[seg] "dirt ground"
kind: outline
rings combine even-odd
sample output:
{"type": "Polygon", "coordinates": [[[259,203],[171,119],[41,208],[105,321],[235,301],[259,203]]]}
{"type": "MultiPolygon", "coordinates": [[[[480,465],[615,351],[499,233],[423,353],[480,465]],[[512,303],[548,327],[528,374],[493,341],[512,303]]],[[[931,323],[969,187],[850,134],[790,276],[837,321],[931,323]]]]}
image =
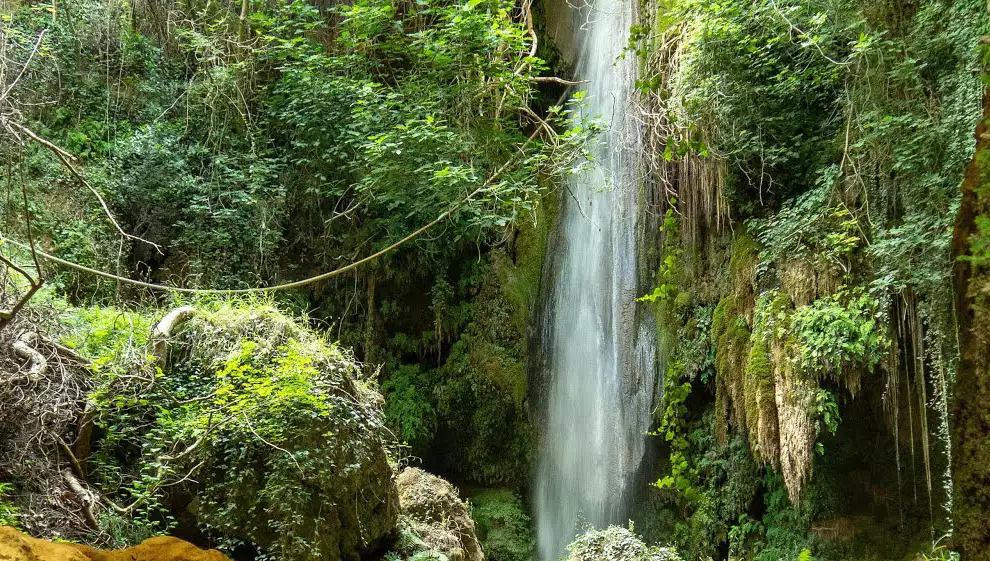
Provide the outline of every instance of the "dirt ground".
{"type": "Polygon", "coordinates": [[[65,543],[55,543],[30,537],[10,527],[0,527],[0,561],[231,561],[227,557],[215,550],[203,550],[177,538],[165,537],[150,538],[137,546],[121,550],[104,551],[81,545],[65,543]]]}

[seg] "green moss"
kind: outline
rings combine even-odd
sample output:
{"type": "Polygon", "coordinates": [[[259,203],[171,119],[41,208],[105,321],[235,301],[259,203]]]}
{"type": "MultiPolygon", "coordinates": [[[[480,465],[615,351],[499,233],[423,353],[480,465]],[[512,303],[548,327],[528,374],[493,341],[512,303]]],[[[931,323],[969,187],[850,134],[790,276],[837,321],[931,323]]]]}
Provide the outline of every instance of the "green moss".
{"type": "Polygon", "coordinates": [[[165,310],[149,310],[145,313],[89,309],[67,315],[71,328],[65,339],[96,360],[107,357],[93,395],[100,438],[89,461],[89,481],[103,495],[124,504],[136,504],[131,521],[113,517],[103,520],[117,537],[138,535],[125,529],[131,525],[159,532],[181,518],[211,533],[224,547],[247,543],[268,556],[301,560],[353,557],[394,528],[396,501],[386,446],[392,440],[381,419],[379,395],[358,379],[361,369],[350,354],[263,301],[204,302],[197,303],[198,314],[174,330],[168,362],[151,369],[147,337],[151,325],[165,310]],[[195,500],[195,513],[183,507],[195,500]]]}
{"type": "Polygon", "coordinates": [[[773,367],[767,341],[757,340],[751,346],[745,372],[745,407],[750,446],[756,457],[767,463],[775,464],[779,446],[778,442],[777,413],[775,398],[775,387],[773,367]]]}
{"type": "Polygon", "coordinates": [[[535,210],[517,222],[517,231],[513,246],[513,254],[511,259],[503,255],[496,264],[500,277],[500,283],[505,295],[512,307],[513,321],[525,341],[530,323],[530,317],[538,299],[547,244],[557,221],[557,198],[556,191],[549,191],[540,201],[535,210]]]}
{"type": "Polygon", "coordinates": [[[478,363],[472,355],[486,351],[473,351],[477,347],[482,348],[487,344],[470,335],[465,335],[452,348],[448,361],[440,370],[441,381],[435,389],[440,427],[438,442],[446,446],[445,461],[451,470],[468,479],[489,485],[504,485],[521,486],[528,479],[535,449],[533,429],[523,402],[517,399],[514,391],[500,383],[510,378],[522,379],[522,363],[510,356],[494,357],[490,355],[487,362],[478,363]],[[503,371],[504,366],[515,360],[520,366],[513,373],[503,371]]]}
{"type": "Polygon", "coordinates": [[[747,380],[760,381],[768,381],[772,384],[772,365],[770,359],[769,351],[765,341],[759,340],[752,345],[747,363],[746,372],[747,380]]]}
{"type": "Polygon", "coordinates": [[[524,360],[504,348],[487,341],[476,341],[470,347],[468,358],[472,371],[481,375],[503,395],[510,396],[516,406],[522,408],[528,391],[528,384],[524,360]]]}
{"type": "Polygon", "coordinates": [[[729,420],[721,415],[728,415],[731,409],[731,424],[736,430],[746,432],[746,417],[744,405],[744,380],[750,335],[750,331],[743,315],[738,311],[737,296],[731,295],[723,298],[715,308],[712,321],[712,331],[715,348],[716,398],[719,415],[717,432],[720,438],[724,440],[729,420]]]}
{"type": "Polygon", "coordinates": [[[731,249],[730,270],[734,290],[737,294],[744,291],[752,293],[756,267],[759,261],[759,254],[760,248],[757,242],[745,232],[734,237],[731,249]]]}

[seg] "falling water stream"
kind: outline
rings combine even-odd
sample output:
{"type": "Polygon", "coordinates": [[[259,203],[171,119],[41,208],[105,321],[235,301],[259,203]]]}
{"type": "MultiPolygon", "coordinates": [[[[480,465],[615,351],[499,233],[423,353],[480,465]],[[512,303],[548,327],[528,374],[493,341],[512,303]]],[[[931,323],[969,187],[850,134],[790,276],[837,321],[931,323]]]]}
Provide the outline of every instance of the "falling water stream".
{"type": "Polygon", "coordinates": [[[546,311],[541,329],[541,352],[548,382],[543,445],[537,474],[535,504],[540,556],[546,561],[560,556],[583,524],[602,527],[610,523],[622,523],[639,484],[636,475],[644,456],[656,378],[655,328],[649,315],[637,312],[637,239],[640,133],[631,104],[638,61],[632,53],[622,56],[635,15],[635,0],[588,0],[592,3],[579,8],[573,33],[577,52],[576,77],[587,82],[584,115],[602,119],[608,128],[593,147],[595,166],[586,172],[567,178],[557,251],[548,263],[550,283],[543,296],[546,311]]]}

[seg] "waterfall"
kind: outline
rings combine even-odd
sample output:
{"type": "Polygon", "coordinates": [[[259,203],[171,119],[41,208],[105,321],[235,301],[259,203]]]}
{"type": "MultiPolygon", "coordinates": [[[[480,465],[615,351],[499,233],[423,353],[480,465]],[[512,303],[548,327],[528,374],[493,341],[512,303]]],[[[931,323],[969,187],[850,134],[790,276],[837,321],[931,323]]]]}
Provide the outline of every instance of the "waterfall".
{"type": "Polygon", "coordinates": [[[539,349],[546,382],[544,434],[535,487],[535,509],[540,555],[545,560],[559,557],[584,523],[600,528],[610,523],[624,523],[631,499],[641,484],[636,475],[644,456],[656,381],[655,327],[651,315],[638,309],[637,235],[641,134],[632,103],[638,59],[632,52],[622,57],[635,16],[635,0],[588,0],[593,3],[575,8],[574,43],[577,47],[577,78],[587,80],[584,116],[602,119],[607,127],[593,147],[594,168],[566,179],[556,251],[549,260],[539,349]]]}

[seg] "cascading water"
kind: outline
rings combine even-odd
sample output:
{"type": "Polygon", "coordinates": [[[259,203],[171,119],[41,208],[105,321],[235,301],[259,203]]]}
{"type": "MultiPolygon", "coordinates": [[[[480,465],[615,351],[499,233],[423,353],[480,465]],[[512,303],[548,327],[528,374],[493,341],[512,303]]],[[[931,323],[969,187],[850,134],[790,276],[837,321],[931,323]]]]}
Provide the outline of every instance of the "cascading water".
{"type": "Polygon", "coordinates": [[[622,57],[635,16],[634,0],[591,0],[579,10],[580,21],[574,28],[578,79],[587,80],[584,115],[604,120],[607,128],[593,148],[595,167],[567,179],[557,250],[547,264],[549,292],[543,295],[545,310],[541,334],[542,363],[547,386],[544,441],[537,475],[535,505],[540,556],[546,560],[560,556],[582,523],[597,527],[622,522],[638,483],[636,474],[643,459],[650,422],[656,376],[655,328],[649,315],[637,313],[637,220],[638,216],[640,131],[632,106],[637,60],[633,54],[622,57]]]}

